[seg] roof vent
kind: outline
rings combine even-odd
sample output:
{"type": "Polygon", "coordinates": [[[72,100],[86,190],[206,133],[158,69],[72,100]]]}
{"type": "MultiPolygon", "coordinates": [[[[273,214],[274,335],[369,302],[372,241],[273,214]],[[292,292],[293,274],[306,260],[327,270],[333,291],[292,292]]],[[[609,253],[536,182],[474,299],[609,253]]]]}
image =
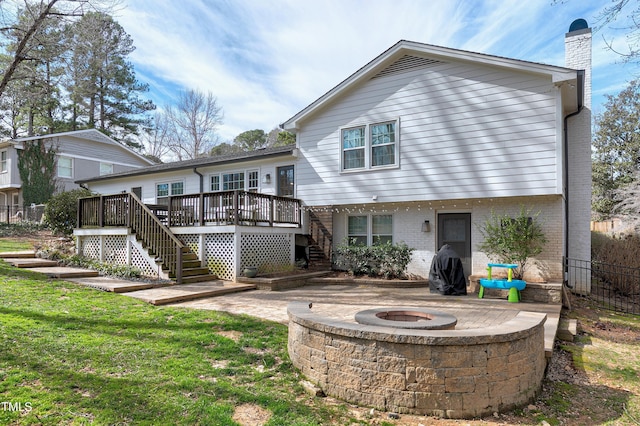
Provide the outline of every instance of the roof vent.
{"type": "Polygon", "coordinates": [[[372,78],[376,78],[390,75],[412,71],[419,69],[422,69],[438,65],[444,63],[444,62],[433,59],[409,55],[405,55],[381,71],[372,78]]]}
{"type": "Polygon", "coordinates": [[[570,26],[569,31],[570,32],[586,29],[588,28],[588,24],[586,20],[581,18],[580,18],[573,21],[570,26]]]}

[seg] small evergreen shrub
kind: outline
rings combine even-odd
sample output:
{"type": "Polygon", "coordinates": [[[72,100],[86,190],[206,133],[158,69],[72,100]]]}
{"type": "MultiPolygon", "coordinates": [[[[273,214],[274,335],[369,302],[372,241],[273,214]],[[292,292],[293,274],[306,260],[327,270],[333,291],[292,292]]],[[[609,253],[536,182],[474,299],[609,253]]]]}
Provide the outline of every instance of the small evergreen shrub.
{"type": "Polygon", "coordinates": [[[335,249],[336,264],[339,268],[344,269],[354,276],[365,275],[372,277],[383,277],[387,279],[398,278],[403,278],[407,267],[411,259],[411,255],[414,249],[409,247],[403,242],[396,244],[387,243],[370,246],[349,244],[346,242],[335,249]]]}
{"type": "Polygon", "coordinates": [[[74,229],[77,225],[78,199],[91,196],[91,191],[80,188],[58,194],[51,198],[45,206],[45,213],[44,223],[56,234],[71,235],[74,229]]]}
{"type": "Polygon", "coordinates": [[[522,279],[531,258],[541,253],[547,240],[541,226],[537,220],[539,212],[533,214],[522,205],[519,214],[514,219],[507,214],[499,214],[493,211],[485,223],[480,225],[479,229],[484,239],[478,246],[479,250],[483,251],[489,258],[499,263],[518,264],[512,275],[517,279],[522,279]]]}

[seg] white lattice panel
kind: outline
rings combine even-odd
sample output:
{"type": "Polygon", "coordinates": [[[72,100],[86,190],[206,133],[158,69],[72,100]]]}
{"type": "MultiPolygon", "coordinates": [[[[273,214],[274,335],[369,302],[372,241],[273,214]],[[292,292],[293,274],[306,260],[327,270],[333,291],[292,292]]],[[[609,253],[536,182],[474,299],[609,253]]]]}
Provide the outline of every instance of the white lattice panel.
{"type": "Polygon", "coordinates": [[[80,247],[79,254],[87,258],[99,260],[100,254],[100,236],[83,236],[80,240],[80,247]]]}
{"type": "Polygon", "coordinates": [[[181,234],[183,235],[179,235],[179,239],[187,246],[190,248],[193,253],[198,254],[199,252],[200,239],[198,234],[181,234]]]}
{"type": "Polygon", "coordinates": [[[205,263],[211,272],[222,279],[230,280],[234,280],[234,235],[229,232],[224,234],[209,234],[205,235],[204,243],[205,247],[205,263]]]}
{"type": "Polygon", "coordinates": [[[131,266],[138,268],[143,276],[155,278],[159,278],[157,267],[150,262],[139,250],[133,243],[128,243],[131,251],[131,266]]]}
{"type": "Polygon", "coordinates": [[[253,266],[258,267],[259,272],[266,273],[281,270],[283,266],[291,265],[291,253],[292,247],[290,234],[241,234],[241,260],[240,271],[248,266],[253,266]]]}
{"type": "Polygon", "coordinates": [[[108,235],[103,237],[103,261],[108,263],[122,265],[127,265],[127,235],[108,235]]]}

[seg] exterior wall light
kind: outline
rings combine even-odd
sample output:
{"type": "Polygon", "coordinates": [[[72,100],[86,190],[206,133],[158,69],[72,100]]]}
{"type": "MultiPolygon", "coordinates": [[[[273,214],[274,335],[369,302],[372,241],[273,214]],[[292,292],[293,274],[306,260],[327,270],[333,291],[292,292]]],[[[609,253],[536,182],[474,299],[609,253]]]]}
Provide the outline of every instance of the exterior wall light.
{"type": "Polygon", "coordinates": [[[263,178],[262,183],[266,184],[270,184],[271,182],[271,175],[268,173],[263,176],[263,178]]]}
{"type": "Polygon", "coordinates": [[[425,220],[422,224],[422,228],[421,229],[422,232],[427,233],[431,232],[431,228],[429,220],[425,220]]]}

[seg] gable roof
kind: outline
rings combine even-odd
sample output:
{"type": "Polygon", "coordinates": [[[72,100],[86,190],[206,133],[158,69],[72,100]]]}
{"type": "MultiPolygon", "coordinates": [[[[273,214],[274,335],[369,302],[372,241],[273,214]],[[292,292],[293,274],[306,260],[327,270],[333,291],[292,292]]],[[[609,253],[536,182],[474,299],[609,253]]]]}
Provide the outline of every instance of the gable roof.
{"type": "Polygon", "coordinates": [[[13,144],[17,149],[21,148],[21,144],[24,142],[43,139],[47,139],[65,137],[65,136],[86,139],[97,142],[116,147],[133,155],[145,163],[150,165],[155,163],[123,144],[118,142],[104,134],[98,130],[94,128],[49,134],[46,134],[12,139],[5,142],[7,144],[13,144]]]}
{"type": "Polygon", "coordinates": [[[299,126],[300,121],[310,117],[317,111],[353,87],[370,79],[401,72],[405,69],[426,68],[435,64],[448,61],[467,62],[509,69],[517,71],[551,76],[552,83],[558,84],[577,79],[577,71],[568,68],[521,60],[432,45],[405,40],[401,40],[358,70],[312,103],[280,125],[284,130],[295,131],[299,126]]]}
{"type": "Polygon", "coordinates": [[[267,148],[246,152],[208,157],[204,157],[155,165],[132,170],[75,181],[78,184],[101,181],[119,178],[136,176],[191,169],[203,167],[230,164],[248,161],[265,159],[280,156],[295,156],[296,145],[288,145],[280,147],[267,148]]]}

